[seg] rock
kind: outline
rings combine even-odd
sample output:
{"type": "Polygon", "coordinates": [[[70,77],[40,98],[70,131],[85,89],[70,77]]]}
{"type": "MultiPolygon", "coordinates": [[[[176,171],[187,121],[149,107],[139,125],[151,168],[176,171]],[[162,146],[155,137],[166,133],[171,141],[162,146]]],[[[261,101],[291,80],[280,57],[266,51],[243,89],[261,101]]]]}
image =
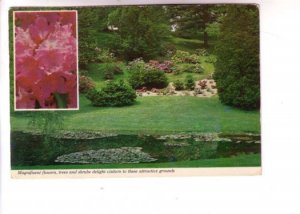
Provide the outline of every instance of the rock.
{"type": "Polygon", "coordinates": [[[112,137],[117,136],[117,134],[109,133],[104,133],[95,131],[91,132],[87,132],[75,131],[77,132],[69,131],[63,131],[63,132],[54,136],[53,137],[61,139],[94,139],[101,138],[112,137]]]}
{"type": "Polygon", "coordinates": [[[148,154],[144,152],[143,152],[141,147],[120,147],[122,148],[109,149],[91,150],[79,152],[72,153],[63,155],[56,158],[55,162],[64,163],[80,163],[84,164],[103,163],[129,163],[152,162],[158,160],[154,158],[153,158],[148,154]]]}
{"type": "Polygon", "coordinates": [[[189,146],[189,144],[185,142],[165,142],[164,145],[167,146],[176,147],[180,147],[189,146]]]}
{"type": "Polygon", "coordinates": [[[156,139],[161,140],[177,140],[193,138],[193,140],[200,142],[210,142],[208,141],[215,142],[231,142],[232,140],[228,138],[222,138],[218,136],[218,133],[198,133],[196,134],[177,134],[160,136],[156,137],[156,139]]]}
{"type": "Polygon", "coordinates": [[[186,139],[191,138],[191,135],[185,134],[175,134],[173,135],[166,135],[157,137],[156,139],[161,140],[165,140],[170,139],[174,140],[179,139],[186,139]]]}

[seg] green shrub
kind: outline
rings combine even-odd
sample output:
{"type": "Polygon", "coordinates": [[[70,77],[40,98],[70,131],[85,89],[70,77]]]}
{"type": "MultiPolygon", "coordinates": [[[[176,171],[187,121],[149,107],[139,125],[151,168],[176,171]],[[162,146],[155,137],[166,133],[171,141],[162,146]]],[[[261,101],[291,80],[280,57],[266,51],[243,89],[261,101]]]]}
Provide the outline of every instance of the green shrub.
{"type": "Polygon", "coordinates": [[[184,72],[189,73],[203,73],[204,71],[204,70],[201,64],[195,64],[179,63],[181,64],[176,64],[176,65],[172,67],[172,69],[175,74],[179,74],[184,72]]]}
{"type": "Polygon", "coordinates": [[[191,63],[193,64],[200,63],[200,57],[198,55],[194,54],[190,54],[190,53],[185,51],[177,50],[175,54],[173,55],[171,59],[174,64],[179,63],[191,63]]]}
{"type": "Polygon", "coordinates": [[[97,60],[97,62],[102,63],[110,63],[116,61],[116,57],[115,59],[113,52],[112,54],[108,49],[102,49],[97,47],[96,49],[95,47],[96,52],[96,56],[95,57],[97,60]]]}
{"type": "Polygon", "coordinates": [[[174,83],[174,86],[176,90],[183,90],[184,88],[184,82],[180,80],[176,80],[174,83]]]}
{"type": "Polygon", "coordinates": [[[205,62],[210,63],[216,63],[217,60],[215,56],[214,55],[210,55],[205,58],[205,62]]]}
{"type": "Polygon", "coordinates": [[[190,90],[193,90],[195,87],[195,81],[192,75],[187,75],[185,79],[185,87],[190,90]]]}
{"type": "Polygon", "coordinates": [[[106,69],[104,72],[104,79],[109,80],[110,80],[114,79],[114,75],[113,70],[109,69],[106,69]]]}
{"type": "Polygon", "coordinates": [[[163,88],[167,86],[168,84],[168,80],[166,75],[164,72],[150,66],[150,67],[145,64],[143,60],[139,59],[130,63],[129,70],[130,75],[128,80],[130,85],[135,89],[142,88],[142,87],[153,88],[163,88]]]}
{"type": "Polygon", "coordinates": [[[162,50],[162,55],[165,56],[169,57],[173,56],[176,52],[176,45],[175,45],[171,43],[165,43],[164,45],[163,43],[162,50]]]}
{"type": "Polygon", "coordinates": [[[196,49],[197,54],[201,56],[207,56],[208,54],[206,49],[200,48],[198,49],[196,49]]]}
{"type": "Polygon", "coordinates": [[[95,84],[92,80],[92,79],[86,76],[80,76],[79,81],[79,89],[80,93],[85,93],[89,91],[90,90],[95,88],[95,84]]]}
{"type": "Polygon", "coordinates": [[[129,86],[124,83],[124,81],[120,81],[116,82],[110,81],[105,87],[98,91],[94,89],[89,91],[86,96],[92,103],[92,105],[97,106],[103,107],[106,106],[123,106],[132,105],[134,102],[136,98],[136,94],[134,90],[129,86]]]}
{"type": "Polygon", "coordinates": [[[112,70],[115,75],[122,74],[124,73],[122,69],[123,68],[121,68],[117,65],[113,65],[111,69],[112,69],[112,70]]]}
{"type": "Polygon", "coordinates": [[[227,8],[228,15],[224,17],[220,30],[220,35],[217,43],[215,52],[217,57],[216,68],[214,75],[218,88],[218,92],[220,100],[222,103],[244,109],[257,109],[260,105],[260,87],[259,42],[259,17],[258,8],[254,5],[250,6],[238,6],[227,8]]]}

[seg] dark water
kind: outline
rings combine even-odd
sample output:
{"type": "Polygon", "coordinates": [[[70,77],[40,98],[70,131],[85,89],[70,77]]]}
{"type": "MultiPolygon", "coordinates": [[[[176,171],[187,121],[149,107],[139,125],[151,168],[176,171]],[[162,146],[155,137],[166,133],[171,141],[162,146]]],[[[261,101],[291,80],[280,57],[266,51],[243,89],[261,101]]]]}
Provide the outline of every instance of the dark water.
{"type": "Polygon", "coordinates": [[[108,149],[126,147],[141,147],[143,152],[147,153],[152,157],[156,159],[156,162],[168,162],[188,160],[211,159],[225,157],[229,157],[241,154],[255,154],[260,153],[260,149],[259,136],[228,135],[222,136],[232,140],[230,141],[197,141],[192,137],[184,139],[158,139],[153,136],[121,135],[95,139],[60,139],[52,138],[46,142],[43,136],[30,134],[21,132],[13,132],[11,135],[11,156],[12,166],[24,166],[47,165],[56,165],[61,164],[55,162],[56,158],[62,155],[78,152],[90,150],[108,149]]]}

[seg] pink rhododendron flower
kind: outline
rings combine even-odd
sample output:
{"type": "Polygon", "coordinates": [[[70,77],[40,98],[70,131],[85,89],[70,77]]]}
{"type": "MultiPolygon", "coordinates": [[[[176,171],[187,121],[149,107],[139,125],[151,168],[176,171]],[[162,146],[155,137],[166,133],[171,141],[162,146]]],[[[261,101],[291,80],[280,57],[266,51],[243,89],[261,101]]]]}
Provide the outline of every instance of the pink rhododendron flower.
{"type": "Polygon", "coordinates": [[[77,54],[76,31],[76,11],[65,12],[16,12],[15,15],[16,24],[19,24],[15,28],[15,56],[16,96],[16,107],[21,109],[44,108],[60,108],[60,107],[55,97],[60,96],[64,98],[66,103],[66,108],[77,108],[77,54]]]}

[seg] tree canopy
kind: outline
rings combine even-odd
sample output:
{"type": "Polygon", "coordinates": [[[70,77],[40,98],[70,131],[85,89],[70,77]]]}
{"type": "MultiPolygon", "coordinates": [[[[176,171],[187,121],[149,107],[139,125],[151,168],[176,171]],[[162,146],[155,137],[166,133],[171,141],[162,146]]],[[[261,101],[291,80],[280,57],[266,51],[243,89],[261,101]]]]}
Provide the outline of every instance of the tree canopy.
{"type": "Polygon", "coordinates": [[[220,101],[226,104],[246,109],[254,109],[259,107],[260,103],[260,93],[259,50],[259,19],[258,8],[254,5],[249,6],[228,6],[222,22],[221,24],[220,33],[216,47],[217,62],[216,63],[216,69],[214,77],[217,83],[220,101]]]}

